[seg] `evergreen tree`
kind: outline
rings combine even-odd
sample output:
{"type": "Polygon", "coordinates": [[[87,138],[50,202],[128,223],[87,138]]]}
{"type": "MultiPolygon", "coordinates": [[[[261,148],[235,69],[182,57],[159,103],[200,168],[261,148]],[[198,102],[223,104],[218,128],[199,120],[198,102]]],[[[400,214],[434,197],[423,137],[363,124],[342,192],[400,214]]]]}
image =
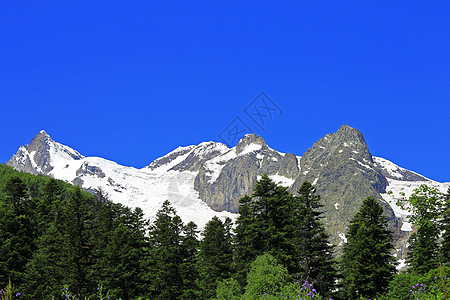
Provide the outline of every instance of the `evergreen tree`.
{"type": "Polygon", "coordinates": [[[5,287],[10,278],[16,285],[22,284],[26,265],[31,258],[35,247],[36,231],[36,227],[33,221],[35,219],[25,183],[19,178],[14,176],[9,179],[5,186],[4,192],[6,196],[6,201],[0,201],[0,284],[5,287]]]}
{"type": "Polygon", "coordinates": [[[446,195],[444,200],[444,204],[442,216],[442,226],[443,232],[442,236],[441,255],[441,260],[443,263],[450,264],[450,188],[449,188],[446,195]]]}
{"type": "Polygon", "coordinates": [[[395,266],[395,258],[390,254],[393,249],[391,233],[386,229],[387,223],[386,219],[383,215],[383,208],[374,197],[368,197],[363,203],[359,211],[351,221],[347,233],[349,242],[344,245],[344,252],[342,260],[342,274],[343,276],[342,287],[343,298],[350,299],[356,299],[362,297],[373,298],[379,293],[383,293],[386,289],[389,282],[393,277],[396,271],[395,266]]]}
{"type": "Polygon", "coordinates": [[[19,288],[28,299],[56,299],[60,294],[60,290],[56,287],[63,287],[65,276],[67,273],[65,261],[63,259],[66,253],[64,251],[64,238],[56,223],[51,223],[43,235],[40,236],[37,243],[38,248],[33,254],[32,258],[26,267],[25,283],[19,288]]]}
{"type": "Polygon", "coordinates": [[[241,284],[245,284],[245,276],[248,271],[250,262],[254,260],[257,256],[267,252],[271,254],[288,268],[295,265],[295,261],[293,255],[295,251],[292,243],[294,218],[294,202],[292,194],[287,191],[287,188],[276,185],[265,173],[260,180],[256,183],[252,197],[246,196],[240,199],[239,216],[236,222],[235,238],[236,248],[235,262],[237,269],[237,279],[241,284]]]}
{"type": "Polygon", "coordinates": [[[88,197],[82,193],[79,187],[76,187],[70,196],[65,207],[62,228],[64,239],[64,244],[66,267],[66,280],[72,291],[79,295],[89,295],[94,292],[96,285],[90,281],[90,273],[92,269],[92,253],[93,247],[92,242],[92,217],[88,197]]]}
{"type": "Polygon", "coordinates": [[[149,234],[150,244],[150,261],[148,273],[149,282],[151,285],[150,298],[155,299],[179,299],[183,292],[183,280],[180,268],[183,262],[183,258],[181,249],[183,224],[180,217],[176,214],[175,210],[167,199],[163,204],[161,209],[157,212],[155,222],[151,225],[149,234]]]}
{"type": "Polygon", "coordinates": [[[209,299],[214,297],[216,293],[217,283],[222,280],[230,277],[232,272],[232,247],[230,235],[230,226],[225,225],[231,223],[231,221],[228,217],[224,224],[219,218],[215,216],[206,224],[202,234],[204,238],[200,241],[199,250],[199,260],[200,284],[202,291],[202,299],[209,299]]]}
{"type": "Polygon", "coordinates": [[[183,282],[183,293],[180,298],[181,300],[200,299],[200,289],[198,283],[199,272],[197,268],[197,258],[199,243],[197,236],[198,232],[197,225],[191,221],[184,228],[184,233],[181,244],[182,250],[183,261],[180,267],[180,271],[183,282]]]}
{"type": "Polygon", "coordinates": [[[305,181],[298,191],[299,195],[295,197],[297,206],[296,213],[296,219],[299,224],[295,227],[296,237],[294,241],[297,248],[297,271],[293,276],[302,282],[307,281],[312,282],[321,295],[326,297],[332,291],[336,288],[337,273],[336,268],[336,264],[332,256],[334,247],[328,241],[328,235],[326,234],[324,226],[321,220],[323,212],[321,211],[320,196],[315,194],[315,189],[310,182],[305,181]]]}

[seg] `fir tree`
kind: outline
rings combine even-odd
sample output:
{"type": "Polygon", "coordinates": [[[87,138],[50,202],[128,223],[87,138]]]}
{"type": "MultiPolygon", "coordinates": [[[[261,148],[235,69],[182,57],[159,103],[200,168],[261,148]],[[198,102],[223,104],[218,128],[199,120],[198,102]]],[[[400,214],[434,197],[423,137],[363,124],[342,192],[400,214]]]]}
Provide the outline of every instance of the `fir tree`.
{"type": "Polygon", "coordinates": [[[299,225],[295,227],[296,236],[295,243],[297,250],[296,256],[298,269],[293,276],[302,282],[307,281],[312,282],[322,296],[328,296],[330,292],[336,288],[337,273],[336,268],[336,264],[332,256],[334,248],[328,241],[328,236],[321,221],[323,212],[321,211],[320,196],[315,194],[315,189],[309,182],[305,181],[298,191],[298,196],[295,197],[297,208],[296,219],[299,225]]]}
{"type": "Polygon", "coordinates": [[[33,254],[32,258],[26,267],[25,281],[20,288],[22,292],[30,298],[37,299],[51,299],[59,297],[60,293],[60,289],[54,289],[57,287],[63,287],[65,276],[67,274],[66,263],[63,258],[66,254],[64,248],[64,238],[57,224],[51,222],[44,234],[39,237],[37,244],[38,248],[33,254]]]}
{"type": "Polygon", "coordinates": [[[152,299],[179,299],[183,292],[183,280],[180,268],[183,262],[183,258],[181,249],[183,225],[180,217],[176,214],[175,210],[167,199],[163,204],[161,209],[157,212],[155,221],[150,228],[149,238],[150,240],[150,261],[148,273],[149,281],[151,285],[151,290],[150,295],[152,299]]]}
{"type": "Polygon", "coordinates": [[[396,271],[395,266],[395,258],[390,254],[393,249],[391,233],[386,229],[387,223],[386,219],[383,215],[383,208],[374,197],[368,197],[363,203],[359,211],[350,222],[347,234],[348,243],[344,245],[344,252],[342,260],[342,274],[343,276],[342,287],[343,298],[350,299],[356,299],[362,297],[373,298],[379,293],[383,293],[386,289],[389,282],[393,277],[396,271]]]}
{"type": "Polygon", "coordinates": [[[232,272],[232,247],[230,235],[230,226],[225,225],[232,222],[229,218],[225,223],[215,216],[206,224],[202,234],[204,238],[200,241],[199,250],[199,260],[200,284],[202,291],[202,299],[209,299],[214,297],[216,293],[217,283],[222,280],[230,277],[232,272]]]}
{"type": "Polygon", "coordinates": [[[31,200],[29,199],[26,184],[19,178],[14,176],[10,178],[5,186],[6,201],[0,203],[0,284],[5,287],[10,278],[17,286],[23,282],[23,278],[26,265],[31,258],[32,254],[35,249],[36,227],[33,221],[36,218],[32,215],[33,211],[30,205],[31,200]]]}
{"type": "Polygon", "coordinates": [[[183,283],[183,293],[180,298],[181,300],[199,299],[200,295],[200,289],[198,283],[199,272],[197,266],[197,259],[199,243],[197,236],[198,232],[197,225],[191,221],[184,228],[184,233],[182,239],[181,245],[182,251],[183,261],[180,267],[180,271],[183,283]]]}
{"type": "Polygon", "coordinates": [[[92,259],[93,242],[91,234],[92,232],[92,214],[90,209],[88,197],[82,193],[79,187],[77,186],[70,196],[65,207],[62,228],[64,239],[64,244],[66,267],[67,282],[70,286],[72,291],[79,295],[90,295],[96,287],[90,280],[90,274],[93,262],[92,259]]]}
{"type": "Polygon", "coordinates": [[[289,193],[285,187],[277,186],[265,173],[260,180],[256,183],[252,197],[246,196],[240,199],[239,215],[235,232],[236,253],[235,258],[235,262],[237,269],[237,279],[242,285],[245,281],[245,277],[249,267],[250,262],[254,260],[257,256],[267,252],[272,255],[286,266],[289,267],[295,265],[293,254],[295,250],[292,243],[294,218],[293,212],[294,208],[293,196],[289,193]]]}

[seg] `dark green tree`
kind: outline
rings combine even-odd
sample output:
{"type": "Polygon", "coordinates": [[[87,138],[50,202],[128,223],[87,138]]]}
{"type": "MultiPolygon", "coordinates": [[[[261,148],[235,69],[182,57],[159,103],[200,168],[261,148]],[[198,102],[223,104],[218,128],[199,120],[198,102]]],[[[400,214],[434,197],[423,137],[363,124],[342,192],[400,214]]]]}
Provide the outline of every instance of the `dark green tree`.
{"type": "Polygon", "coordinates": [[[80,188],[75,187],[68,200],[64,209],[63,218],[62,230],[64,238],[64,244],[66,267],[66,282],[70,287],[73,292],[79,295],[89,295],[95,291],[97,284],[90,281],[90,273],[92,269],[93,261],[93,241],[92,237],[93,219],[91,207],[89,199],[87,195],[81,192],[80,188]]]}
{"type": "Polygon", "coordinates": [[[216,293],[217,283],[222,280],[230,277],[232,273],[232,246],[230,233],[231,227],[231,221],[228,217],[224,223],[216,215],[206,224],[202,233],[203,237],[199,245],[199,254],[198,267],[200,274],[200,285],[202,292],[202,299],[209,299],[214,297],[216,293]]]}
{"type": "Polygon", "coordinates": [[[239,215],[236,222],[235,239],[235,247],[236,251],[235,262],[237,269],[237,278],[240,283],[244,285],[246,274],[248,271],[250,262],[254,260],[257,256],[267,252],[272,255],[289,269],[295,265],[294,252],[295,254],[295,248],[292,242],[294,234],[293,227],[295,223],[293,211],[294,211],[294,199],[292,194],[287,191],[287,188],[279,186],[272,181],[265,173],[260,180],[256,183],[252,197],[246,196],[240,199],[239,215]]]}
{"type": "Polygon", "coordinates": [[[167,199],[163,204],[161,209],[157,212],[155,221],[150,227],[149,237],[150,241],[148,279],[151,286],[150,298],[155,299],[179,299],[183,292],[183,280],[180,268],[183,262],[182,248],[183,232],[183,224],[181,219],[177,214],[175,210],[167,199]]]}
{"type": "Polygon", "coordinates": [[[26,267],[25,281],[20,288],[25,297],[29,299],[56,299],[60,294],[60,289],[55,288],[63,286],[65,277],[67,273],[66,264],[63,258],[66,254],[64,248],[64,238],[57,224],[51,222],[44,234],[39,237],[37,244],[37,250],[33,252],[33,256],[26,267]]]}
{"type": "Polygon", "coordinates": [[[298,225],[294,227],[296,234],[294,241],[297,251],[296,255],[297,263],[297,271],[292,275],[301,282],[307,281],[312,282],[317,291],[323,296],[328,297],[331,291],[335,290],[338,277],[336,267],[336,263],[333,257],[333,252],[334,248],[328,241],[329,236],[325,231],[324,225],[321,221],[323,213],[320,208],[324,207],[320,203],[320,196],[315,194],[315,189],[310,182],[305,181],[298,191],[298,196],[295,197],[297,207],[296,210],[296,218],[298,225]]]}
{"type": "Polygon", "coordinates": [[[395,258],[390,254],[394,248],[392,244],[392,237],[390,232],[387,228],[387,221],[383,214],[383,209],[377,200],[372,197],[368,197],[363,203],[359,211],[353,218],[350,223],[347,234],[348,243],[344,244],[344,252],[342,260],[342,290],[343,298],[348,299],[357,299],[361,297],[373,298],[378,294],[383,293],[396,272],[395,263],[395,258]]]}
{"type": "Polygon", "coordinates": [[[450,264],[450,188],[449,188],[446,195],[444,199],[444,203],[442,217],[442,226],[443,232],[442,236],[441,255],[441,261],[446,264],[450,264]]]}
{"type": "Polygon", "coordinates": [[[183,292],[180,298],[181,300],[199,299],[201,294],[198,282],[199,274],[197,266],[197,259],[199,244],[197,237],[198,233],[197,225],[191,221],[184,227],[182,240],[181,244],[181,248],[183,259],[183,261],[180,267],[180,271],[183,282],[183,292]]]}
{"type": "Polygon", "coordinates": [[[6,286],[10,278],[17,286],[23,283],[26,265],[31,258],[34,250],[37,236],[34,220],[32,200],[29,199],[26,185],[20,178],[13,176],[8,181],[5,186],[4,193],[6,197],[5,201],[0,201],[0,282],[1,286],[6,286]]]}

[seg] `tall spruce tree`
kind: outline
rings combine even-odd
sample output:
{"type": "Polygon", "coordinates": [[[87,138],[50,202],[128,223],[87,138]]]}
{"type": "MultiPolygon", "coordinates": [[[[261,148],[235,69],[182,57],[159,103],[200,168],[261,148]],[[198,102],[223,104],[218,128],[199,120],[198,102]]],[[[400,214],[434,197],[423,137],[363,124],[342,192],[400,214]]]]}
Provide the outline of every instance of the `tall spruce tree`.
{"type": "Polygon", "coordinates": [[[96,269],[99,276],[99,282],[103,282],[103,287],[108,290],[113,298],[120,298],[124,300],[131,299],[143,293],[144,277],[144,266],[145,254],[144,249],[147,245],[145,234],[145,227],[146,223],[143,219],[143,213],[141,209],[137,208],[133,211],[128,208],[123,208],[121,216],[116,225],[109,233],[110,237],[106,246],[98,260],[96,269]]]}
{"type": "Polygon", "coordinates": [[[180,271],[183,284],[183,292],[180,298],[182,300],[199,299],[201,294],[200,288],[198,282],[199,275],[199,271],[197,267],[197,261],[199,242],[197,238],[198,231],[197,226],[193,221],[187,223],[183,230],[183,235],[181,245],[181,249],[182,253],[183,261],[180,267],[180,271]]]}
{"type": "Polygon", "coordinates": [[[442,236],[441,255],[441,261],[446,264],[450,264],[450,186],[449,188],[446,195],[444,199],[444,204],[442,212],[442,226],[443,232],[442,236]]]}
{"type": "Polygon", "coordinates": [[[207,223],[202,233],[203,237],[199,245],[199,254],[198,267],[200,274],[200,285],[202,292],[202,299],[209,299],[215,296],[218,282],[230,277],[232,272],[232,247],[230,234],[231,226],[227,226],[232,222],[228,217],[224,223],[216,216],[209,221],[207,223]]]}
{"type": "Polygon", "coordinates": [[[76,187],[70,196],[65,207],[62,228],[64,239],[64,244],[66,267],[66,279],[72,291],[79,295],[89,295],[95,291],[96,283],[91,282],[90,273],[92,269],[93,262],[92,257],[93,245],[92,232],[93,218],[90,207],[88,196],[81,192],[80,187],[76,187]]]}
{"type": "Polygon", "coordinates": [[[183,224],[181,219],[177,214],[175,210],[167,199],[163,204],[161,209],[157,212],[155,221],[150,227],[149,237],[150,241],[148,279],[151,286],[150,299],[180,299],[184,288],[182,274],[180,268],[183,262],[182,250],[182,240],[183,224]]]}
{"type": "Polygon", "coordinates": [[[259,255],[268,252],[287,267],[295,265],[293,254],[296,253],[292,243],[293,233],[292,226],[295,222],[293,213],[294,209],[294,202],[293,195],[287,191],[287,188],[279,186],[270,179],[265,173],[260,180],[256,183],[252,196],[245,196],[240,200],[239,215],[236,222],[235,237],[235,250],[236,248],[235,260],[237,271],[236,277],[241,284],[245,284],[245,278],[251,262],[259,255]]]}
{"type": "Polygon", "coordinates": [[[347,238],[348,242],[344,245],[344,252],[342,260],[342,290],[343,298],[348,299],[357,299],[361,297],[371,298],[373,299],[376,295],[385,291],[389,282],[393,277],[396,272],[395,263],[395,258],[390,254],[394,248],[392,244],[392,237],[390,231],[386,229],[387,223],[386,219],[383,215],[383,208],[374,197],[369,197],[364,200],[359,212],[353,218],[350,223],[347,234],[347,238]]]}
{"type": "Polygon", "coordinates": [[[17,286],[23,283],[26,265],[31,258],[34,250],[37,236],[36,231],[36,224],[32,221],[35,220],[31,203],[32,199],[29,198],[26,184],[20,178],[13,176],[8,181],[5,186],[4,192],[6,196],[5,201],[0,202],[0,284],[5,287],[10,278],[17,286]]]}
{"type": "Polygon", "coordinates": [[[295,197],[296,203],[296,218],[298,225],[294,228],[296,235],[294,241],[297,251],[296,255],[297,267],[297,271],[292,275],[302,282],[307,280],[312,283],[322,296],[328,297],[331,291],[335,290],[337,278],[336,262],[333,258],[333,252],[334,248],[328,241],[329,237],[325,231],[324,225],[321,221],[323,213],[320,208],[324,207],[320,203],[320,196],[315,194],[315,189],[310,182],[305,181],[298,191],[298,196],[295,197]]]}

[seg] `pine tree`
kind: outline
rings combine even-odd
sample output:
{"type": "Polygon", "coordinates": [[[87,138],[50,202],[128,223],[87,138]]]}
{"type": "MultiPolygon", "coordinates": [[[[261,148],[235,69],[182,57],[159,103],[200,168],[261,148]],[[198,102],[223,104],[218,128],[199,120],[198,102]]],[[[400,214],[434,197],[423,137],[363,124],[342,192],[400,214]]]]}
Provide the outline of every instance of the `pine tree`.
{"type": "Polygon", "coordinates": [[[373,298],[379,293],[383,293],[396,271],[395,266],[395,258],[390,254],[393,249],[391,233],[386,229],[387,223],[386,219],[383,215],[383,208],[374,197],[368,197],[363,203],[359,211],[351,221],[347,232],[348,242],[344,246],[344,252],[342,260],[342,270],[343,280],[342,282],[344,298],[349,299],[356,299],[362,297],[373,298]]]}
{"type": "Polygon", "coordinates": [[[180,217],[176,214],[175,210],[167,199],[163,204],[161,209],[157,212],[155,222],[151,225],[149,234],[150,244],[150,251],[149,255],[150,260],[148,274],[149,282],[151,285],[150,298],[155,299],[179,299],[183,291],[183,280],[180,268],[183,261],[182,251],[181,251],[183,224],[180,217]]]}
{"type": "Polygon", "coordinates": [[[450,188],[449,188],[446,195],[444,200],[444,204],[442,216],[442,226],[443,232],[442,236],[441,255],[441,260],[443,263],[450,264],[450,188]]]}
{"type": "Polygon", "coordinates": [[[200,284],[202,291],[202,299],[209,299],[214,297],[216,293],[217,283],[222,280],[230,277],[232,272],[232,245],[229,231],[231,226],[227,226],[226,223],[232,223],[229,218],[225,223],[215,216],[206,224],[202,233],[203,237],[199,245],[199,260],[200,284]]]}
{"type": "Polygon", "coordinates": [[[328,241],[328,235],[326,234],[324,226],[321,220],[323,213],[320,208],[324,207],[320,203],[320,196],[315,194],[315,189],[310,182],[305,181],[298,191],[299,195],[295,197],[297,207],[296,212],[296,219],[299,224],[295,227],[296,237],[294,240],[297,250],[296,256],[298,269],[293,276],[302,282],[307,281],[312,282],[322,296],[328,296],[330,292],[336,288],[337,273],[336,268],[336,264],[332,256],[334,248],[328,241]]]}

